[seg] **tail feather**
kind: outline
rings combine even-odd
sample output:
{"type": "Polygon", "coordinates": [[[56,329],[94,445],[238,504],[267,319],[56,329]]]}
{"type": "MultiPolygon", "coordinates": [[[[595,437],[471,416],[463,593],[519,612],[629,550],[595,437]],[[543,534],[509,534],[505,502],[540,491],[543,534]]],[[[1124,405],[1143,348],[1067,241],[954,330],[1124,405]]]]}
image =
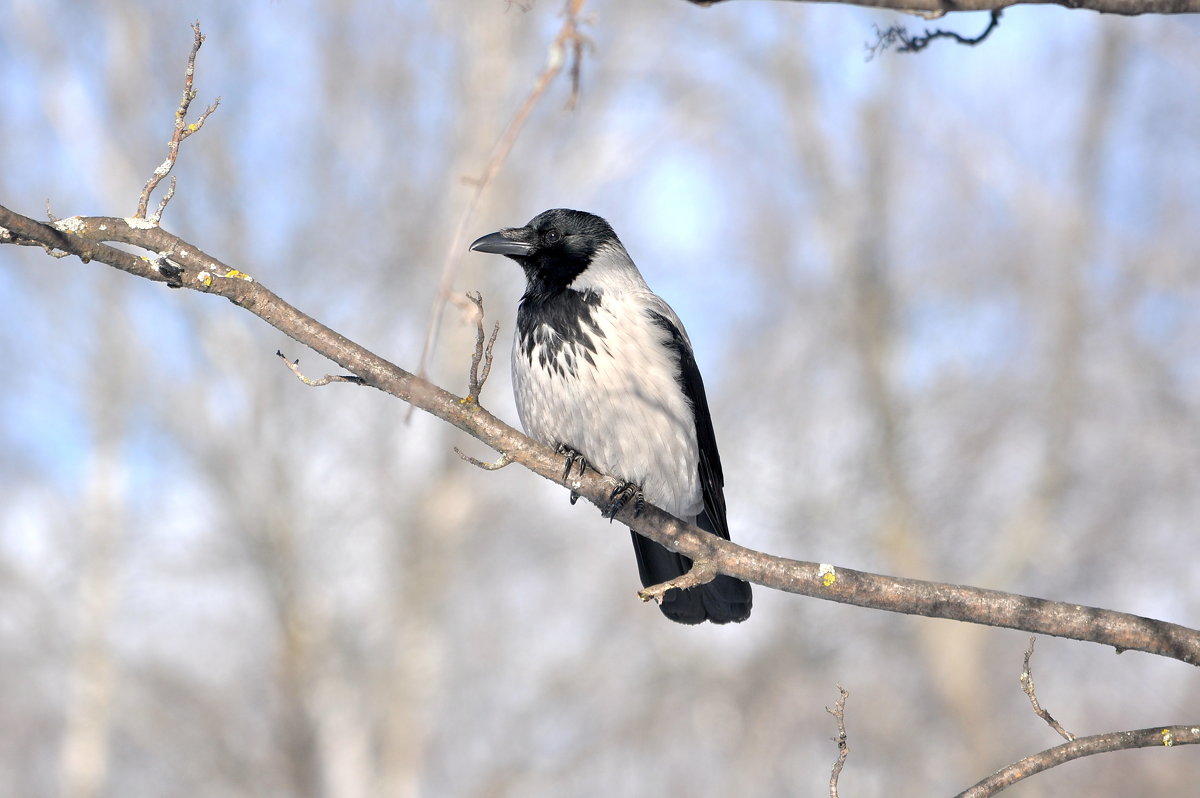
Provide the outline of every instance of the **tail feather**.
{"type": "MultiPolygon", "coordinates": [[[[750,583],[722,574],[707,584],[684,590],[676,589],[668,590],[660,607],[664,615],[672,621],[685,624],[697,624],[706,620],[719,624],[742,621],[749,617],[752,605],[752,595],[750,583]]],[[[683,575],[691,566],[690,559],[636,533],[632,534],[641,580],[644,587],[660,584],[683,575]]],[[[714,531],[705,512],[697,520],[697,525],[709,532],[714,531]]]]}

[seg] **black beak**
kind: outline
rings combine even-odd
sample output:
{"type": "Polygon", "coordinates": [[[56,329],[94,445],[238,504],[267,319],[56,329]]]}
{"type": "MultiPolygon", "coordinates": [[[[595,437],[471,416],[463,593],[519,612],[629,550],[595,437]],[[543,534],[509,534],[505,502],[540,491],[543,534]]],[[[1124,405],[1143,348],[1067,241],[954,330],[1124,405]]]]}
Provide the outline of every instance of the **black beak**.
{"type": "Polygon", "coordinates": [[[531,254],[534,248],[534,244],[524,239],[530,234],[527,228],[511,228],[483,236],[474,241],[470,246],[470,250],[512,256],[527,256],[531,254]]]}

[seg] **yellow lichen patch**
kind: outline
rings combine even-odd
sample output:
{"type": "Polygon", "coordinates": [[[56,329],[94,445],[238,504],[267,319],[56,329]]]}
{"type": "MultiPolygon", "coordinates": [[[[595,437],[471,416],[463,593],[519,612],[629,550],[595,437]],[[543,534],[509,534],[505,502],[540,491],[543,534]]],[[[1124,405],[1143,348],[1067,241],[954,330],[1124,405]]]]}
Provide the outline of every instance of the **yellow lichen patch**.
{"type": "Polygon", "coordinates": [[[202,271],[197,274],[195,279],[203,283],[207,287],[212,285],[213,279],[212,275],[206,271],[202,271]]]}
{"type": "Polygon", "coordinates": [[[1163,744],[1166,748],[1172,746],[1174,741],[1172,731],[1165,727],[1161,732],[1161,736],[1163,744]]]}
{"type": "Polygon", "coordinates": [[[833,586],[837,580],[837,576],[835,568],[831,565],[827,564],[820,564],[818,572],[818,576],[821,580],[822,586],[827,588],[833,586]]]}
{"type": "Polygon", "coordinates": [[[236,269],[231,269],[223,276],[226,278],[237,279],[241,279],[249,282],[253,282],[253,278],[249,275],[236,269]]]}

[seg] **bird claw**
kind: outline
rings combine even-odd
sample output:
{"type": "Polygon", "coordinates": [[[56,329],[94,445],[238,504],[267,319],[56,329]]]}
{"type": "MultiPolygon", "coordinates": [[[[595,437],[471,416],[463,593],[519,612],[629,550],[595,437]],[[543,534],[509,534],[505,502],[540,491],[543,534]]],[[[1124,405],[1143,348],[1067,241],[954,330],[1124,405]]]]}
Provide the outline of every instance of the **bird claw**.
{"type": "MultiPolygon", "coordinates": [[[[565,457],[565,462],[562,474],[562,479],[566,481],[570,479],[570,474],[577,463],[578,465],[578,477],[582,478],[588,465],[585,457],[577,451],[563,444],[559,444],[555,451],[560,455],[565,457]]],[[[572,489],[570,496],[570,503],[573,507],[579,499],[579,493],[572,489]]]]}
{"type": "Polygon", "coordinates": [[[603,515],[611,521],[624,509],[630,500],[634,500],[634,517],[640,516],[645,506],[645,500],[642,488],[637,484],[630,482],[622,482],[615,487],[609,497],[610,503],[603,515]]]}
{"type": "Polygon", "coordinates": [[[558,454],[565,457],[565,462],[562,477],[564,481],[569,479],[572,470],[577,464],[579,477],[582,477],[588,465],[586,458],[577,451],[563,444],[559,444],[556,450],[558,454]]]}

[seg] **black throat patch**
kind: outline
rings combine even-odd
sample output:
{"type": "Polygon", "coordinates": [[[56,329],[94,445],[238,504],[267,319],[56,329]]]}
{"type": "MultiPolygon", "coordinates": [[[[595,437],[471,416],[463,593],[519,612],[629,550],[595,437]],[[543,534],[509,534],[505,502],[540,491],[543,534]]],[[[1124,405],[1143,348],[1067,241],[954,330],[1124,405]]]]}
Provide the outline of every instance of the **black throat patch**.
{"type": "Polygon", "coordinates": [[[597,352],[596,341],[606,337],[595,320],[594,312],[601,302],[601,296],[593,291],[581,292],[569,289],[551,293],[526,294],[521,301],[517,316],[517,338],[519,350],[532,365],[535,345],[539,348],[537,365],[561,376],[576,376],[579,358],[595,366],[594,356],[597,352]]]}

